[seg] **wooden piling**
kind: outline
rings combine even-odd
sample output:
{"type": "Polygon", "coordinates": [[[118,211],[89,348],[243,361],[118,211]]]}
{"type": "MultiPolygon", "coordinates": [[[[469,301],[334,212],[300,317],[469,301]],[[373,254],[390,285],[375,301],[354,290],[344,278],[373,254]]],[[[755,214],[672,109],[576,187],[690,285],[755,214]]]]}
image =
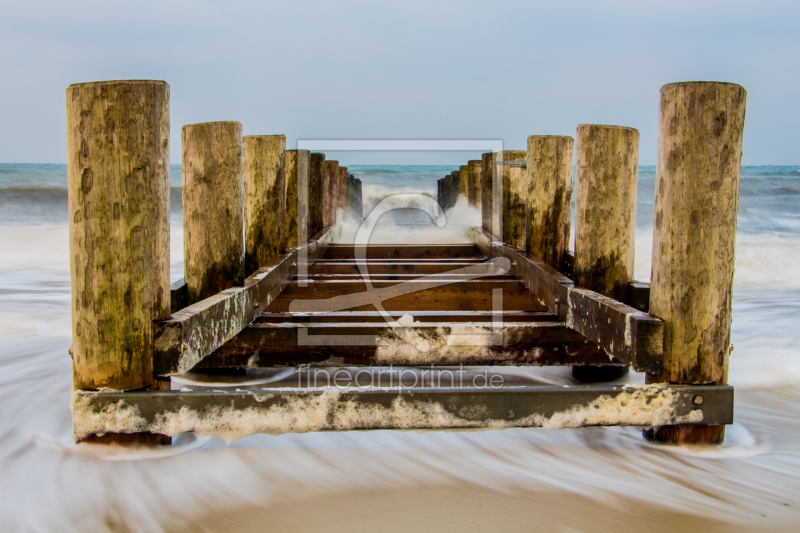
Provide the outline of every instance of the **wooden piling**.
{"type": "Polygon", "coordinates": [[[502,237],[498,234],[500,230],[499,217],[500,198],[495,198],[494,191],[494,166],[495,154],[490,152],[482,154],[481,177],[481,191],[482,227],[496,237],[502,237]]]}
{"type": "Polygon", "coordinates": [[[348,174],[346,181],[346,201],[345,216],[347,220],[352,220],[354,217],[354,179],[352,174],[348,174]]]}
{"type": "MultiPolygon", "coordinates": [[[[650,313],[664,321],[664,371],[659,375],[647,375],[647,383],[726,384],[730,347],[731,311],[735,242],[741,169],[742,139],[745,118],[746,90],[737,84],[713,82],[689,82],[664,85],[661,90],[650,308],[650,313]]],[[[698,443],[720,443],[724,437],[724,426],[665,426],[650,433],[651,437],[659,441],[698,443]]]]}
{"type": "Polygon", "coordinates": [[[463,195],[468,202],[469,196],[469,165],[462,165],[459,170],[460,184],[459,195],[463,195]]]}
{"type": "Polygon", "coordinates": [[[285,202],[285,135],[280,135],[243,136],[244,184],[244,223],[245,245],[245,267],[246,275],[250,275],[279,255],[285,249],[285,231],[284,224],[285,202]]]}
{"type": "Polygon", "coordinates": [[[337,191],[336,202],[335,217],[340,208],[342,211],[342,220],[344,220],[344,213],[346,206],[347,179],[348,173],[347,167],[343,167],[339,166],[339,176],[337,184],[337,191]]]}
{"type": "Polygon", "coordinates": [[[325,171],[323,177],[322,191],[323,195],[323,212],[322,227],[328,227],[335,224],[336,201],[336,197],[338,189],[339,167],[339,162],[334,160],[325,161],[325,171]]]}
{"type": "Polygon", "coordinates": [[[308,242],[308,199],[306,195],[301,198],[299,194],[299,184],[303,179],[308,184],[309,162],[309,150],[286,150],[285,164],[286,168],[285,175],[285,228],[286,250],[292,249],[308,242]],[[303,205],[298,205],[300,200],[303,205]],[[301,225],[301,216],[303,221],[301,225]]]}
{"type": "Polygon", "coordinates": [[[227,121],[186,125],[182,127],[182,173],[185,279],[187,286],[189,303],[200,301],[233,286],[242,286],[244,279],[243,197],[242,125],[238,122],[227,121]]]}
{"type": "Polygon", "coordinates": [[[355,179],[355,199],[354,197],[355,204],[355,209],[356,215],[359,220],[363,218],[363,196],[362,183],[360,179],[355,179]]]}
{"type": "Polygon", "coordinates": [[[628,283],[633,280],[639,133],[636,129],[618,126],[596,125],[581,125],[577,127],[576,202],[576,231],[574,277],[577,284],[619,301],[624,300],[628,283]]]}
{"type": "Polygon", "coordinates": [[[309,176],[308,187],[309,223],[308,234],[310,238],[315,235],[323,228],[323,189],[325,170],[325,153],[311,153],[309,157],[309,176]]]}
{"type": "Polygon", "coordinates": [[[496,183],[500,185],[502,192],[502,238],[505,243],[512,247],[525,250],[527,243],[527,205],[528,189],[527,152],[523,150],[505,150],[497,153],[495,160],[496,183]]]}
{"type": "Polygon", "coordinates": [[[88,390],[105,389],[128,390],[153,386],[153,321],[169,318],[170,312],[169,272],[169,85],[164,81],[130,80],[73,84],[66,89],[67,114],[68,188],[71,281],[73,388],[88,390]]]}
{"type": "Polygon", "coordinates": [[[454,171],[452,174],[451,188],[450,193],[450,197],[451,207],[455,205],[458,199],[460,191],[460,171],[454,171]]]}
{"type": "Polygon", "coordinates": [[[482,165],[481,161],[475,160],[470,160],[468,163],[468,195],[469,205],[474,206],[480,209],[481,205],[481,171],[482,165]]]}
{"type": "Polygon", "coordinates": [[[573,188],[573,160],[574,138],[566,136],[529,136],[527,155],[528,189],[527,194],[527,249],[530,254],[540,259],[557,270],[562,271],[563,257],[569,246],[571,215],[571,199],[573,188]]]}

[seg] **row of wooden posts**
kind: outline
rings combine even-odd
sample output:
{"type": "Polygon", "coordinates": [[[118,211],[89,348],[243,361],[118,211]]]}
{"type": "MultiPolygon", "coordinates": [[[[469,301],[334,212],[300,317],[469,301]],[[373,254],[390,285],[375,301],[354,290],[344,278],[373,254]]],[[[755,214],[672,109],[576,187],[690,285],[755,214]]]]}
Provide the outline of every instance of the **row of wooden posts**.
{"type": "MultiPolygon", "coordinates": [[[[730,345],[731,303],[746,91],[737,84],[712,82],[690,82],[664,85],[660,93],[654,229],[649,313],[665,321],[664,369],[662,375],[647,375],[648,383],[726,383],[730,345]]],[[[634,273],[639,142],[639,131],[626,126],[578,125],[576,137],[535,135],[527,138],[527,150],[511,150],[483,154],[481,160],[472,160],[438,182],[438,198],[443,210],[454,206],[460,196],[482,213],[482,227],[505,244],[525,251],[563,272],[566,258],[574,259],[571,276],[576,284],[619,301],[625,301],[634,273]],[[569,257],[574,152],[576,216],[574,256],[569,257]]],[[[697,425],[693,431],[722,431],[697,425]]],[[[699,440],[715,440],[717,436],[707,435],[699,440]]]]}
{"type": "MultiPolygon", "coordinates": [[[[72,85],[67,89],[68,171],[71,255],[74,388],[130,390],[158,386],[152,373],[154,322],[170,317],[169,256],[169,85],[161,81],[115,81],[72,85]]],[[[746,92],[741,86],[726,83],[694,82],[665,85],[661,90],[650,313],[664,321],[664,372],[648,376],[648,382],[725,383],[730,345],[731,298],[746,92]]],[[[498,239],[537,257],[556,269],[562,269],[569,242],[574,150],[577,154],[574,282],[620,301],[633,273],[639,133],[635,129],[613,126],[579,125],[576,144],[569,136],[530,136],[526,150],[483,154],[482,161],[470,161],[438,186],[445,209],[461,194],[482,211],[483,227],[498,239]]],[[[343,167],[319,154],[285,149],[285,136],[245,136],[238,121],[185,125],[182,130],[184,261],[190,304],[235,286],[281,251],[299,246],[325,227],[336,223],[337,209],[361,217],[361,185],[343,167]]]]}
{"type": "MultiPolygon", "coordinates": [[[[74,389],[91,390],[130,390],[155,386],[152,369],[154,322],[170,317],[169,198],[169,85],[164,81],[136,80],[76,84],[67,88],[68,172],[71,260],[74,389]]],[[[230,121],[185,125],[181,130],[184,249],[184,269],[189,305],[244,283],[245,278],[286,251],[298,247],[344,217],[358,219],[362,214],[361,181],[321,153],[287,149],[285,135],[242,136],[242,124],[230,121]]]]}

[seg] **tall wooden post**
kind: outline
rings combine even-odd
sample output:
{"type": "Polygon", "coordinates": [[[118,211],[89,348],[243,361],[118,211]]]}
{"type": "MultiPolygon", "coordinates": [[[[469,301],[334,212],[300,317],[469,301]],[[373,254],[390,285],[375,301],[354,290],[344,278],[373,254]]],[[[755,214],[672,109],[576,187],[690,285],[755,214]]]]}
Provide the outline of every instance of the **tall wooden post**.
{"type": "Polygon", "coordinates": [[[343,167],[339,166],[339,176],[337,184],[336,211],[337,213],[340,208],[342,211],[342,220],[344,220],[344,212],[346,208],[346,202],[347,180],[348,172],[347,167],[343,167]]]}
{"type": "Polygon", "coordinates": [[[494,189],[494,166],[495,154],[490,152],[482,154],[481,177],[481,192],[482,224],[483,228],[494,236],[500,238],[503,236],[497,234],[501,231],[499,220],[500,198],[495,198],[494,189]]]}
{"type": "MultiPolygon", "coordinates": [[[[581,125],[577,127],[576,166],[576,225],[574,279],[577,284],[619,301],[624,301],[628,283],[633,280],[639,133],[636,129],[618,126],[596,125],[581,125]]],[[[587,366],[572,367],[573,377],[584,382],[610,381],[626,374],[629,368],[622,366],[587,366]]]]}
{"type": "Polygon", "coordinates": [[[285,136],[281,135],[243,136],[244,187],[245,274],[249,275],[265,265],[280,254],[285,248],[285,233],[284,224],[285,202],[285,136]]]}
{"type": "Polygon", "coordinates": [[[628,283],[633,280],[639,133],[635,128],[601,125],[581,125],[577,128],[576,201],[576,232],[574,276],[577,284],[617,300],[624,301],[628,283]]]}
{"type": "Polygon", "coordinates": [[[461,165],[459,171],[460,183],[459,194],[464,196],[464,197],[468,202],[469,196],[469,165],[461,165]]]}
{"type": "MultiPolygon", "coordinates": [[[[170,313],[169,270],[169,85],[164,81],[132,80],[73,84],[66,89],[71,290],[73,388],[87,390],[107,389],[124,390],[154,387],[153,368],[153,321],[167,319],[170,313]]],[[[111,435],[83,439],[96,442],[136,442],[142,444],[161,444],[162,436],[149,434],[111,435]]]]}
{"type": "Polygon", "coordinates": [[[335,209],[336,195],[338,190],[339,162],[334,160],[330,160],[325,162],[322,187],[321,188],[323,196],[322,201],[323,212],[322,213],[322,227],[328,227],[334,225],[335,221],[335,209]]]}
{"type": "Polygon", "coordinates": [[[572,137],[564,136],[529,136],[527,155],[528,189],[527,196],[527,251],[557,270],[562,270],[563,257],[569,246],[571,215],[571,197],[573,189],[573,157],[574,141],[572,137]]]}
{"type": "Polygon", "coordinates": [[[309,180],[308,185],[309,223],[308,238],[315,236],[322,229],[323,223],[323,187],[325,171],[325,153],[311,153],[309,157],[309,180]]]}
{"type": "Polygon", "coordinates": [[[505,150],[497,153],[495,161],[495,170],[497,174],[494,182],[501,186],[502,194],[502,240],[510,246],[524,250],[527,245],[527,203],[528,189],[527,152],[522,150],[505,150]]]}
{"type": "Polygon", "coordinates": [[[437,202],[442,210],[444,210],[443,195],[443,188],[442,184],[444,180],[441,179],[437,180],[437,202]]]}
{"type": "Polygon", "coordinates": [[[469,205],[477,207],[479,210],[481,207],[481,171],[482,165],[481,161],[475,160],[470,160],[468,163],[468,195],[469,205]]]}
{"type": "Polygon", "coordinates": [[[346,181],[346,199],[345,216],[346,220],[350,220],[354,218],[353,210],[354,208],[354,203],[353,199],[354,191],[354,180],[352,175],[348,173],[346,181]]]}
{"type": "Polygon", "coordinates": [[[297,247],[308,242],[308,195],[299,195],[301,182],[308,184],[309,178],[309,150],[286,150],[285,163],[286,167],[285,176],[285,237],[287,250],[297,247]]]}
{"type": "MultiPolygon", "coordinates": [[[[735,241],[741,169],[742,139],[745,118],[746,90],[737,84],[713,82],[689,82],[664,85],[661,90],[650,308],[650,313],[665,321],[663,374],[646,376],[649,384],[662,382],[713,384],[726,383],[730,345],[731,311],[735,241]]],[[[724,426],[665,426],[650,433],[659,441],[719,443],[724,439],[724,426]]]]}
{"type": "Polygon", "coordinates": [[[363,198],[362,183],[360,179],[355,179],[355,209],[356,215],[359,220],[363,218],[363,198]]]}
{"type": "Polygon", "coordinates": [[[444,203],[442,207],[446,210],[451,207],[451,200],[452,178],[452,173],[446,176],[443,180],[443,189],[444,203]]]}
{"type": "Polygon", "coordinates": [[[185,125],[182,129],[182,169],[185,279],[190,303],[202,300],[231,287],[243,285],[244,275],[242,127],[239,122],[228,121],[185,125]]]}
{"type": "Polygon", "coordinates": [[[68,194],[71,272],[73,345],[71,349],[74,373],[73,384],[76,389],[107,389],[128,390],[152,385],[152,358],[153,320],[169,318],[169,87],[166,82],[133,80],[75,84],[67,87],[68,194]]]}
{"type": "Polygon", "coordinates": [[[457,201],[460,188],[460,171],[453,171],[451,175],[450,188],[449,192],[448,192],[450,200],[450,207],[454,207],[457,201]]]}

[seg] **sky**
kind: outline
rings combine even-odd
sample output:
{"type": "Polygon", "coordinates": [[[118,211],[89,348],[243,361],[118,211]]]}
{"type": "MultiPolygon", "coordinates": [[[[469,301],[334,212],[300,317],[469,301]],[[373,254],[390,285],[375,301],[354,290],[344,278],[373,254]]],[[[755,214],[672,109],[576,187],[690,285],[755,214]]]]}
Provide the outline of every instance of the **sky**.
{"type": "MultiPolygon", "coordinates": [[[[285,133],[289,149],[302,139],[500,139],[506,149],[525,149],[528,134],[574,135],[578,123],[623,124],[640,130],[640,164],[651,165],[656,162],[659,89],[666,83],[696,79],[741,83],[748,91],[743,164],[800,164],[800,1],[600,1],[366,2],[278,2],[137,0],[126,2],[75,0],[65,2],[0,0],[0,162],[66,163],[65,89],[71,83],[119,79],[163,79],[171,86],[171,162],[180,163],[180,127],[185,124],[222,120],[240,120],[245,135],[285,133]]],[[[480,152],[342,152],[327,155],[346,163],[427,163],[462,164],[480,152]]]]}

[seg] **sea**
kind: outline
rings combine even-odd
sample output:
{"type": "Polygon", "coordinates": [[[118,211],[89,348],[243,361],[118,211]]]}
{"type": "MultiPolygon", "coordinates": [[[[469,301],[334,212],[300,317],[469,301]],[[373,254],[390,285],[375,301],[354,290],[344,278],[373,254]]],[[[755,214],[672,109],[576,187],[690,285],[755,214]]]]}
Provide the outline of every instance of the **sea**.
{"type": "MultiPolygon", "coordinates": [[[[61,164],[0,164],[0,529],[6,531],[188,531],[256,530],[405,531],[412,529],[447,531],[500,530],[582,531],[647,529],[654,531],[790,531],[800,522],[800,166],[746,166],[742,170],[733,297],[732,351],[729,380],[736,390],[735,417],[724,446],[707,448],[657,446],[644,440],[635,428],[519,429],[476,431],[365,431],[251,436],[228,444],[215,437],[180,436],[173,447],[161,450],[123,451],[73,444],[71,432],[70,296],[69,248],[67,222],[67,167],[61,164]]],[[[381,218],[369,242],[468,242],[467,228],[480,224],[480,214],[462,199],[448,212],[441,228],[418,210],[405,209],[381,218]]],[[[459,167],[443,165],[348,165],[349,171],[363,182],[364,213],[390,197],[436,196],[436,181],[459,167]]],[[[636,279],[649,282],[653,226],[655,166],[639,168],[636,222],[636,279]]],[[[171,165],[171,280],[183,277],[180,165],[171,165]]],[[[519,374],[534,383],[572,383],[568,369],[523,369],[519,374]]],[[[352,240],[358,225],[347,221],[342,241],[352,240]]],[[[642,382],[634,372],[624,380],[642,382]]]]}

